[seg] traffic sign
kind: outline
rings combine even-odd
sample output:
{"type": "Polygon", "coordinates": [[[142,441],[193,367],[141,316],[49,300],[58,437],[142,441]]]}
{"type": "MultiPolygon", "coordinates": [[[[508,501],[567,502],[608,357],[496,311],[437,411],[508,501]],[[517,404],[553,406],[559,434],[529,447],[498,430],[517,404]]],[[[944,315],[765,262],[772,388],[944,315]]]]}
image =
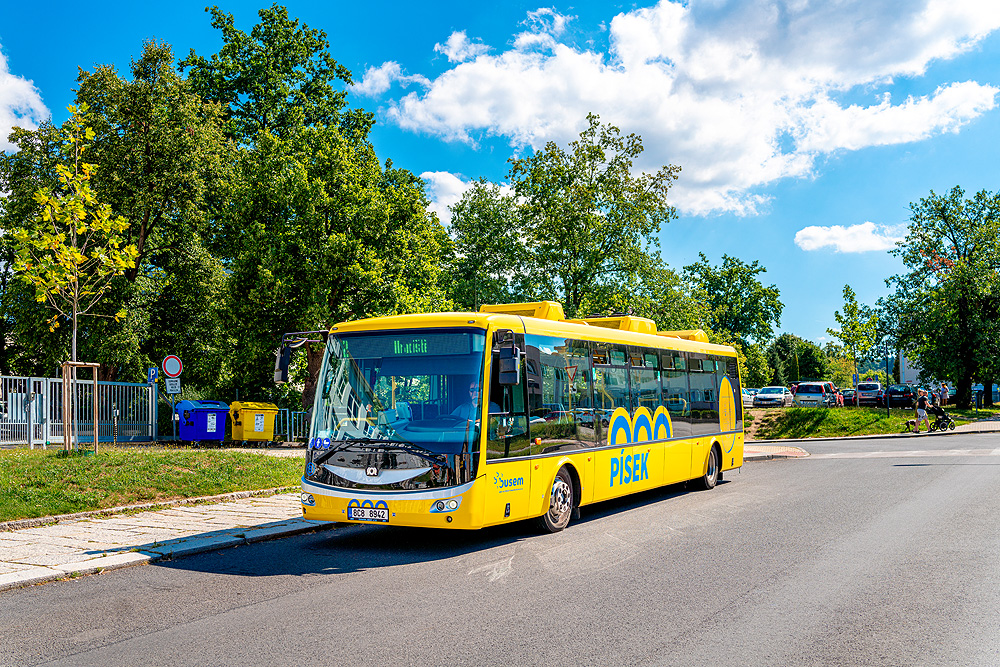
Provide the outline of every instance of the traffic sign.
{"type": "Polygon", "coordinates": [[[147,383],[152,384],[157,380],[158,376],[158,371],[159,369],[155,367],[148,368],[147,379],[147,383]]]}
{"type": "Polygon", "coordinates": [[[168,395],[176,395],[181,393],[181,382],[179,378],[170,377],[165,379],[166,391],[168,395]]]}
{"type": "Polygon", "coordinates": [[[183,366],[180,358],[175,355],[169,355],[162,361],[162,367],[165,375],[170,378],[176,378],[181,374],[183,366]]]}

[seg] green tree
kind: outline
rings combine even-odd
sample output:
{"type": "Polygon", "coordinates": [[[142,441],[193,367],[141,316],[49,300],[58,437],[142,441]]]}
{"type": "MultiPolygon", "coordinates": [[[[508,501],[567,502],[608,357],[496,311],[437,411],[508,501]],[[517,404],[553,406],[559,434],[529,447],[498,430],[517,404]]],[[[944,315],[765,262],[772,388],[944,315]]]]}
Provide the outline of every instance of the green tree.
{"type": "MultiPolygon", "coordinates": [[[[235,251],[228,282],[227,313],[232,338],[224,372],[227,391],[245,396],[273,396],[270,374],[274,353],[283,332],[328,329],[339,321],[397,313],[447,309],[439,283],[439,262],[448,245],[447,234],[435,218],[429,215],[422,182],[408,172],[380,165],[368,144],[357,145],[344,139],[335,128],[307,128],[286,140],[267,133],[260,135],[256,147],[242,156],[238,189],[233,202],[231,226],[235,251]]],[[[321,349],[309,346],[302,399],[311,402],[321,359],[321,349]]]]}
{"type": "Polygon", "coordinates": [[[50,331],[59,326],[59,316],[69,320],[72,326],[71,359],[77,361],[77,336],[79,317],[96,314],[92,311],[110,289],[112,280],[133,266],[138,253],[134,245],[123,245],[129,221],[113,214],[109,205],[99,201],[90,184],[96,166],[83,161],[83,155],[95,136],[88,123],[86,104],[79,107],[69,106],[71,116],[60,131],[62,163],[55,164],[59,189],[41,188],[33,196],[40,209],[38,216],[30,226],[12,230],[16,253],[14,271],[35,288],[37,302],[46,304],[57,313],[49,321],[50,331]]]}
{"type": "MultiPolygon", "coordinates": [[[[223,135],[219,105],[204,103],[177,74],[169,45],[147,41],[140,58],[132,63],[129,79],[107,65],[80,72],[76,94],[78,105],[87,105],[94,138],[87,151],[88,161],[98,166],[90,181],[97,198],[129,222],[124,243],[137,248],[136,262],[111,286],[111,291],[98,307],[99,314],[112,315],[124,305],[128,312],[127,318],[90,318],[80,326],[80,351],[86,358],[101,362],[101,379],[137,378],[147,365],[181,349],[186,341],[211,337],[214,329],[169,329],[174,339],[165,343],[161,332],[152,330],[151,322],[201,322],[205,304],[192,304],[198,313],[179,312],[175,309],[184,302],[164,293],[168,285],[177,290],[182,282],[169,271],[182,265],[175,256],[195,257],[184,249],[223,236],[222,231],[212,226],[214,209],[224,208],[231,175],[232,149],[223,135]]],[[[55,183],[56,129],[45,124],[36,131],[17,130],[10,136],[19,150],[0,161],[0,188],[10,192],[0,213],[10,226],[35,214],[34,189],[55,183]]],[[[60,330],[50,333],[37,325],[44,319],[14,286],[0,296],[3,315],[14,318],[22,368],[48,374],[54,361],[53,351],[65,347],[60,330]]],[[[197,373],[201,360],[187,358],[188,380],[211,383],[215,372],[197,373]]],[[[204,366],[217,365],[217,360],[205,360],[204,366]]],[[[191,284],[190,289],[196,294],[200,288],[191,284]]]]}
{"type": "Polygon", "coordinates": [[[531,299],[532,263],[533,258],[520,235],[521,226],[514,197],[504,193],[499,185],[480,178],[464,192],[460,200],[450,208],[452,215],[449,232],[453,243],[454,253],[449,266],[449,294],[456,307],[475,311],[483,303],[512,303],[531,299]]]}
{"type": "Polygon", "coordinates": [[[790,333],[783,333],[772,342],[767,353],[769,364],[775,369],[776,378],[785,380],[782,384],[806,380],[816,380],[825,379],[830,372],[826,355],[820,347],[814,344],[790,333]],[[782,377],[777,377],[779,369],[782,377]]]}
{"type": "Polygon", "coordinates": [[[878,312],[858,302],[855,293],[849,285],[845,285],[843,292],[844,300],[843,314],[839,311],[835,311],[834,317],[840,329],[826,329],[830,335],[841,341],[850,353],[854,368],[853,373],[857,373],[858,359],[867,359],[869,355],[881,341],[878,328],[878,312]]]}
{"type": "Polygon", "coordinates": [[[996,342],[1000,331],[1000,195],[983,190],[966,200],[964,190],[956,186],[946,195],[932,194],[910,205],[911,215],[907,236],[892,253],[902,259],[908,271],[887,281],[897,289],[886,304],[896,322],[899,344],[921,367],[925,376],[941,379],[950,378],[956,385],[956,403],[964,409],[972,404],[971,386],[977,380],[993,380],[984,376],[996,372],[996,342]]]}
{"type": "Polygon", "coordinates": [[[579,309],[581,315],[607,315],[613,313],[623,313],[652,319],[660,330],[670,330],[707,329],[704,303],[699,294],[692,293],[678,274],[664,264],[658,254],[651,254],[638,266],[632,279],[618,283],[603,283],[590,290],[579,309]]]}
{"type": "Polygon", "coordinates": [[[685,276],[701,289],[707,298],[709,328],[717,332],[728,332],[747,346],[752,341],[765,345],[773,336],[773,327],[780,325],[780,317],[783,309],[778,288],[774,285],[765,287],[756,276],[767,271],[756,260],[748,264],[737,258],[723,254],[722,263],[719,267],[713,267],[703,253],[699,253],[700,261],[684,267],[685,276]]]}
{"type": "MultiPolygon", "coordinates": [[[[180,62],[181,71],[190,70],[188,78],[196,92],[206,99],[220,104],[225,111],[229,135],[242,143],[252,143],[259,132],[268,132],[282,138],[302,127],[336,125],[345,120],[346,94],[343,85],[352,83],[351,73],[331,56],[326,34],[289,18],[286,7],[273,4],[270,8],[258,10],[260,21],[248,34],[235,28],[233,16],[224,12],[217,6],[205,9],[212,14],[212,26],[221,32],[223,45],[219,52],[206,59],[192,49],[189,56],[180,62]]],[[[346,114],[354,129],[365,137],[373,121],[372,116],[361,111],[346,114]]]]}
{"type": "MultiPolygon", "coordinates": [[[[276,5],[259,12],[260,22],[247,34],[234,28],[232,17],[213,7],[213,25],[221,31],[223,47],[209,59],[192,54],[182,63],[196,92],[222,105],[230,134],[240,145],[233,191],[216,221],[226,243],[220,246],[229,270],[226,288],[227,353],[219,379],[220,390],[245,397],[291,398],[288,387],[275,389],[270,379],[274,353],[283,332],[327,329],[342,320],[447,307],[439,276],[451,243],[437,219],[428,214],[423,182],[408,171],[381,164],[367,135],[372,115],[348,108],[343,84],[351,83],[350,73],[330,56],[325,34],[289,19],[285,9],[276,5]]],[[[322,356],[320,349],[307,345],[301,398],[310,403],[322,356]]]]}
{"type": "Polygon", "coordinates": [[[618,127],[600,123],[598,115],[588,114],[588,127],[566,150],[551,141],[531,156],[511,160],[510,179],[515,194],[521,203],[520,212],[528,243],[535,255],[537,265],[545,268],[545,280],[538,291],[558,297],[569,317],[579,316],[588,294],[604,286],[632,281],[641,268],[649,263],[649,251],[657,246],[656,236],[662,225],[677,216],[667,201],[667,192],[681,169],[669,164],[650,174],[634,174],[633,164],[643,151],[641,138],[633,133],[623,137],[618,127]]]}

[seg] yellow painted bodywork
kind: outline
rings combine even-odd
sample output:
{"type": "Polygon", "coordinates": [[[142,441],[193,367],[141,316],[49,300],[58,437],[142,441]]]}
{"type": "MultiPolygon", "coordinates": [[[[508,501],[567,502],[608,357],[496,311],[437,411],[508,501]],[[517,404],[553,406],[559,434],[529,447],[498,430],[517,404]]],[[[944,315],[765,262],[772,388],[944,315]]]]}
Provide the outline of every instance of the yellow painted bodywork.
{"type": "MultiPolygon", "coordinates": [[[[669,413],[662,406],[650,414],[650,428],[640,425],[637,432],[645,439],[627,443],[623,428],[614,429],[615,420],[627,420],[630,431],[636,430],[627,411],[618,407],[609,421],[609,442],[606,446],[529,458],[486,461],[486,431],[481,432],[479,473],[477,479],[463,487],[403,492],[371,492],[325,487],[303,480],[303,491],[314,496],[315,506],[303,506],[304,518],[325,521],[347,521],[347,506],[352,502],[384,502],[389,511],[389,525],[472,529],[540,516],[547,511],[550,491],[558,470],[566,465],[579,483],[579,505],[585,505],[661,486],[698,478],[706,474],[709,449],[717,445],[722,455],[721,471],[739,468],[743,463],[744,432],[735,430],[736,408],[731,390],[720,401],[720,430],[729,432],[679,439],[663,439],[663,415],[669,424],[669,413]],[[438,499],[461,498],[459,509],[446,513],[430,512],[438,499]],[[624,482],[623,467],[627,461],[635,481],[624,482]]],[[[334,326],[332,333],[465,327],[485,329],[489,338],[495,329],[511,329],[515,332],[710,354],[736,358],[735,349],[699,340],[671,337],[664,332],[642,333],[589,325],[580,320],[572,321],[538,318],[506,313],[483,312],[404,315],[355,321],[334,326]]],[[[490,349],[488,345],[482,384],[487,387],[490,349]]],[[[558,310],[540,307],[535,309],[552,317],[558,310]]],[[[485,413],[488,396],[483,392],[481,407],[485,413]]],[[[527,312],[531,304],[519,304],[527,312]]]]}

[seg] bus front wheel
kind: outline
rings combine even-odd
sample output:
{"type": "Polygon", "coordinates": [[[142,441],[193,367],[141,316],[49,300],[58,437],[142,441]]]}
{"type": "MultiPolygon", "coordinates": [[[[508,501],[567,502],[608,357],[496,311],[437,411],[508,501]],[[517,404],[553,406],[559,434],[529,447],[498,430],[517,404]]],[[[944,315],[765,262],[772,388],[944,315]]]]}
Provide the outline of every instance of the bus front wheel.
{"type": "Polygon", "coordinates": [[[572,478],[566,467],[561,467],[553,482],[551,490],[548,510],[540,519],[541,526],[548,532],[559,532],[567,526],[571,517],[574,505],[574,494],[572,478]]]}
{"type": "Polygon", "coordinates": [[[704,490],[709,490],[715,487],[719,477],[720,469],[720,456],[718,448],[713,445],[710,449],[706,463],[705,474],[695,482],[697,487],[704,490]]]}

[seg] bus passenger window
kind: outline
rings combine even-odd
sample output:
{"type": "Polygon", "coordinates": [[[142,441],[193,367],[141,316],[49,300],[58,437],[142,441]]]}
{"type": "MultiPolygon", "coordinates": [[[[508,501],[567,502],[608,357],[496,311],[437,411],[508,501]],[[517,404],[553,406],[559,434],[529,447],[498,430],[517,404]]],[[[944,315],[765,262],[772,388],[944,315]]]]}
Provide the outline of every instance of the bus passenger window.
{"type": "Polygon", "coordinates": [[[661,381],[663,401],[670,415],[674,437],[686,437],[691,435],[690,404],[688,397],[688,378],[686,369],[685,358],[678,353],[661,354],[661,362],[665,366],[661,373],[661,381]]]}
{"type": "Polygon", "coordinates": [[[717,380],[714,360],[707,358],[707,355],[699,355],[691,354],[688,361],[690,370],[688,378],[689,382],[691,399],[691,419],[693,435],[699,435],[719,432],[719,408],[717,380]]]}
{"type": "Polygon", "coordinates": [[[529,428],[533,455],[560,451],[571,451],[591,446],[595,443],[594,423],[590,382],[590,348],[589,343],[562,338],[534,335],[526,335],[526,358],[528,366],[538,369],[534,375],[529,374],[528,391],[529,428]]]}
{"type": "Polygon", "coordinates": [[[529,451],[527,428],[527,419],[524,400],[524,388],[527,369],[526,364],[522,364],[521,383],[517,385],[501,385],[499,381],[499,348],[495,347],[492,354],[491,370],[488,399],[489,413],[487,417],[487,460],[501,459],[527,455],[529,451]]]}

